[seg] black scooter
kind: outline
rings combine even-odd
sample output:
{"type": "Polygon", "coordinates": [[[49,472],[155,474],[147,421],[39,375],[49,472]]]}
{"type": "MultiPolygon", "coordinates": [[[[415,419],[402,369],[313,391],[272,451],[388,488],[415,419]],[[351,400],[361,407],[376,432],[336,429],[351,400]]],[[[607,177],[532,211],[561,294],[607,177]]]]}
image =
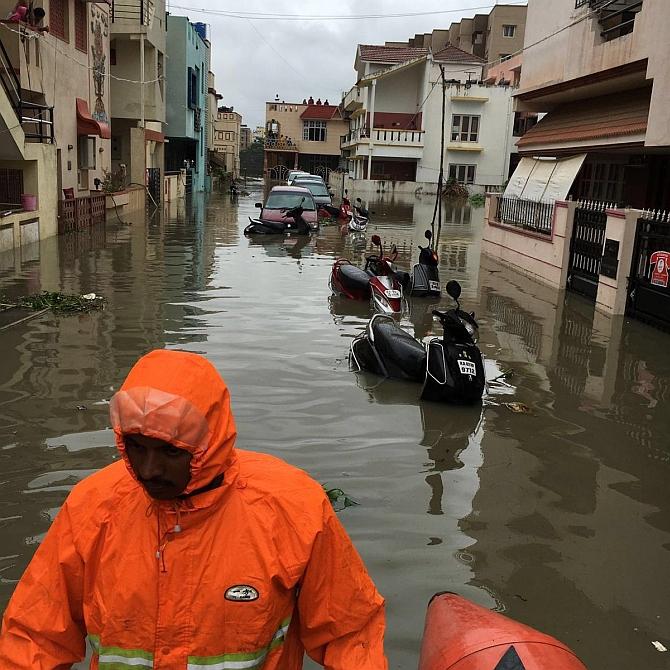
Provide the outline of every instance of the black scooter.
{"type": "Polygon", "coordinates": [[[285,212],[284,216],[294,220],[291,222],[280,222],[258,219],[249,218],[251,223],[244,229],[244,236],[261,235],[283,235],[287,234],[304,235],[308,235],[313,231],[302,215],[304,211],[302,204],[285,212]]]}
{"type": "Polygon", "coordinates": [[[352,342],[350,353],[350,365],[358,371],[366,370],[382,376],[423,383],[421,399],[458,404],[470,404],[480,401],[485,388],[485,375],[482,355],[476,343],[478,328],[474,315],[461,311],[458,299],[461,293],[460,283],[452,280],[447,285],[447,293],[456,301],[456,308],[441,312],[433,310],[433,315],[439,318],[444,330],[443,338],[434,338],[425,345],[403,330],[394,319],[382,314],[373,316],[363,333],[352,342]]]}
{"type": "Polygon", "coordinates": [[[410,295],[417,297],[441,297],[438,265],[439,261],[438,256],[433,246],[432,235],[431,230],[426,230],[425,235],[429,243],[426,247],[419,246],[420,251],[418,263],[414,265],[412,272],[411,286],[410,295]]]}

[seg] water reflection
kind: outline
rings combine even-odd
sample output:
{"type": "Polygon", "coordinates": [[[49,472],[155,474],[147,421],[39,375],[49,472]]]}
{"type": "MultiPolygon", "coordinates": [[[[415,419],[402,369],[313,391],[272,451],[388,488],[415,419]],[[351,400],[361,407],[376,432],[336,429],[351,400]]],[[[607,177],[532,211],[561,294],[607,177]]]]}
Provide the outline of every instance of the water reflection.
{"type": "MultiPolygon", "coordinates": [[[[115,458],[106,405],[133,362],[149,349],[167,346],[202,352],[220,369],[231,389],[241,446],[282,456],[328,484],[342,487],[362,504],[341,517],[388,602],[388,650],[392,667],[415,668],[426,603],[435,590],[455,590],[487,606],[501,609],[566,641],[594,668],[660,667],[650,640],[665,640],[665,621],[670,614],[662,577],[670,568],[670,516],[667,497],[670,357],[666,335],[636,323],[602,317],[581,299],[554,293],[479,255],[483,210],[445,205],[438,247],[442,283],[454,278],[462,282],[464,308],[476,311],[489,378],[513,371],[491,388],[483,408],[457,408],[418,402],[419,386],[350,373],[347,360],[348,342],[366,326],[370,306],[331,296],[327,284],[333,260],[343,255],[360,265],[375,232],[399,249],[398,266],[409,270],[433,216],[433,198],[379,197],[366,235],[342,235],[338,226],[325,227],[310,240],[247,240],[241,234],[260,192],[233,204],[226,195],[166,205],[151,220],[135,219],[44,241],[30,249],[0,255],[0,290],[14,296],[46,289],[105,294],[109,303],[104,313],[62,318],[47,314],[0,333],[7,353],[0,366],[0,534],[0,602],[5,601],[72,484],[115,458]],[[508,399],[527,404],[532,413],[515,414],[501,404],[508,399]]],[[[451,305],[446,295],[439,300],[411,300],[401,323],[420,338],[441,333],[430,311],[451,305]]]]}

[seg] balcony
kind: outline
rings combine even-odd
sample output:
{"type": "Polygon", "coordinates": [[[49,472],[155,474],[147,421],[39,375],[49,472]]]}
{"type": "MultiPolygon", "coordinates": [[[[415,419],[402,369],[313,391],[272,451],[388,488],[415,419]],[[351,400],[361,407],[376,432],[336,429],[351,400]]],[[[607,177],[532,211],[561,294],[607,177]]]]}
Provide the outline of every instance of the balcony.
{"type": "MultiPolygon", "coordinates": [[[[26,39],[20,34],[4,30],[0,34],[0,86],[3,90],[23,131],[26,140],[44,143],[54,143],[53,107],[34,100],[35,97],[45,99],[38,86],[31,86],[30,82],[41,81],[41,70],[39,58],[39,42],[35,39],[26,39]]],[[[20,31],[28,31],[28,28],[22,27],[20,31]]]]}
{"type": "Polygon", "coordinates": [[[341,147],[344,148],[360,143],[368,143],[370,139],[376,145],[423,147],[424,139],[424,131],[416,130],[407,130],[375,128],[371,129],[364,127],[355,130],[341,137],[341,147]]]}
{"type": "Polygon", "coordinates": [[[642,10],[643,0],[576,0],[575,8],[587,7],[597,13],[597,19],[601,28],[601,36],[605,42],[612,40],[632,32],[636,16],[642,10]]]}
{"type": "Polygon", "coordinates": [[[112,23],[129,22],[136,25],[149,26],[152,24],[155,13],[155,7],[154,0],[115,0],[112,4],[112,23]]]}
{"type": "Polygon", "coordinates": [[[264,142],[264,149],[267,151],[285,151],[294,153],[299,151],[297,144],[290,138],[266,138],[264,142]]]}
{"type": "Polygon", "coordinates": [[[360,89],[356,84],[343,96],[343,106],[345,111],[352,112],[363,107],[362,101],[362,97],[360,89]]]}

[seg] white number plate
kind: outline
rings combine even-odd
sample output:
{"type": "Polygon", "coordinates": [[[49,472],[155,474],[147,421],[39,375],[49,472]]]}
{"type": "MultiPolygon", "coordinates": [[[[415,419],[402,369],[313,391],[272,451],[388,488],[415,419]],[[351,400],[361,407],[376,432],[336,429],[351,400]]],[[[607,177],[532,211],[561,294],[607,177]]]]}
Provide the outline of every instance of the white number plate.
{"type": "Polygon", "coordinates": [[[384,292],[386,297],[390,299],[398,299],[401,297],[401,293],[399,290],[389,289],[384,292]]]}
{"type": "Polygon", "coordinates": [[[474,363],[466,360],[458,359],[458,363],[461,374],[475,377],[477,374],[476,367],[474,363]]]}
{"type": "Polygon", "coordinates": [[[438,281],[430,280],[429,281],[429,289],[432,291],[439,291],[440,289],[440,285],[438,281]]]}

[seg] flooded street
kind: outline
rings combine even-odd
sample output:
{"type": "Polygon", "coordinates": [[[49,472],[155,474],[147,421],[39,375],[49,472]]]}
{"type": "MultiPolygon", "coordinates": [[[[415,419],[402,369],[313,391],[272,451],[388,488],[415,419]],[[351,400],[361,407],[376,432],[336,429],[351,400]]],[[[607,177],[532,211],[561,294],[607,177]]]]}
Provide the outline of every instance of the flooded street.
{"type": "MultiPolygon", "coordinates": [[[[668,668],[668,655],[655,650],[652,640],[670,647],[670,392],[670,336],[636,322],[594,316],[592,305],[575,296],[562,296],[479,256],[483,209],[447,207],[439,246],[441,283],[457,278],[463,285],[463,308],[476,311],[489,378],[512,372],[492,386],[482,409],[419,403],[419,387],[349,372],[348,345],[370,317],[369,307],[332,297],[327,283],[333,259],[343,256],[360,259],[366,248],[365,239],[341,236],[338,227],[325,227],[312,240],[246,240],[241,232],[260,195],[257,191],[234,204],[218,194],[166,209],[164,215],[122,226],[111,213],[107,227],[51,239],[0,259],[0,292],[14,296],[45,290],[104,294],[108,302],[105,312],[64,318],[46,314],[0,332],[4,353],[0,367],[0,609],[4,607],[18,579],[72,485],[116,457],[108,416],[108,401],[138,357],[156,347],[178,348],[205,354],[220,371],[230,388],[239,435],[238,447],[279,455],[329,486],[342,488],[361,504],[339,514],[387,602],[387,649],[392,669],[415,669],[426,607],[431,594],[450,589],[564,640],[591,669],[668,668]],[[502,402],[525,402],[531,413],[513,413],[502,402]]],[[[432,216],[433,198],[394,202],[390,198],[368,203],[373,216],[366,243],[375,231],[399,248],[398,266],[408,268],[432,216]]],[[[430,313],[439,304],[415,299],[404,322],[419,338],[439,331],[430,313]]]]}

